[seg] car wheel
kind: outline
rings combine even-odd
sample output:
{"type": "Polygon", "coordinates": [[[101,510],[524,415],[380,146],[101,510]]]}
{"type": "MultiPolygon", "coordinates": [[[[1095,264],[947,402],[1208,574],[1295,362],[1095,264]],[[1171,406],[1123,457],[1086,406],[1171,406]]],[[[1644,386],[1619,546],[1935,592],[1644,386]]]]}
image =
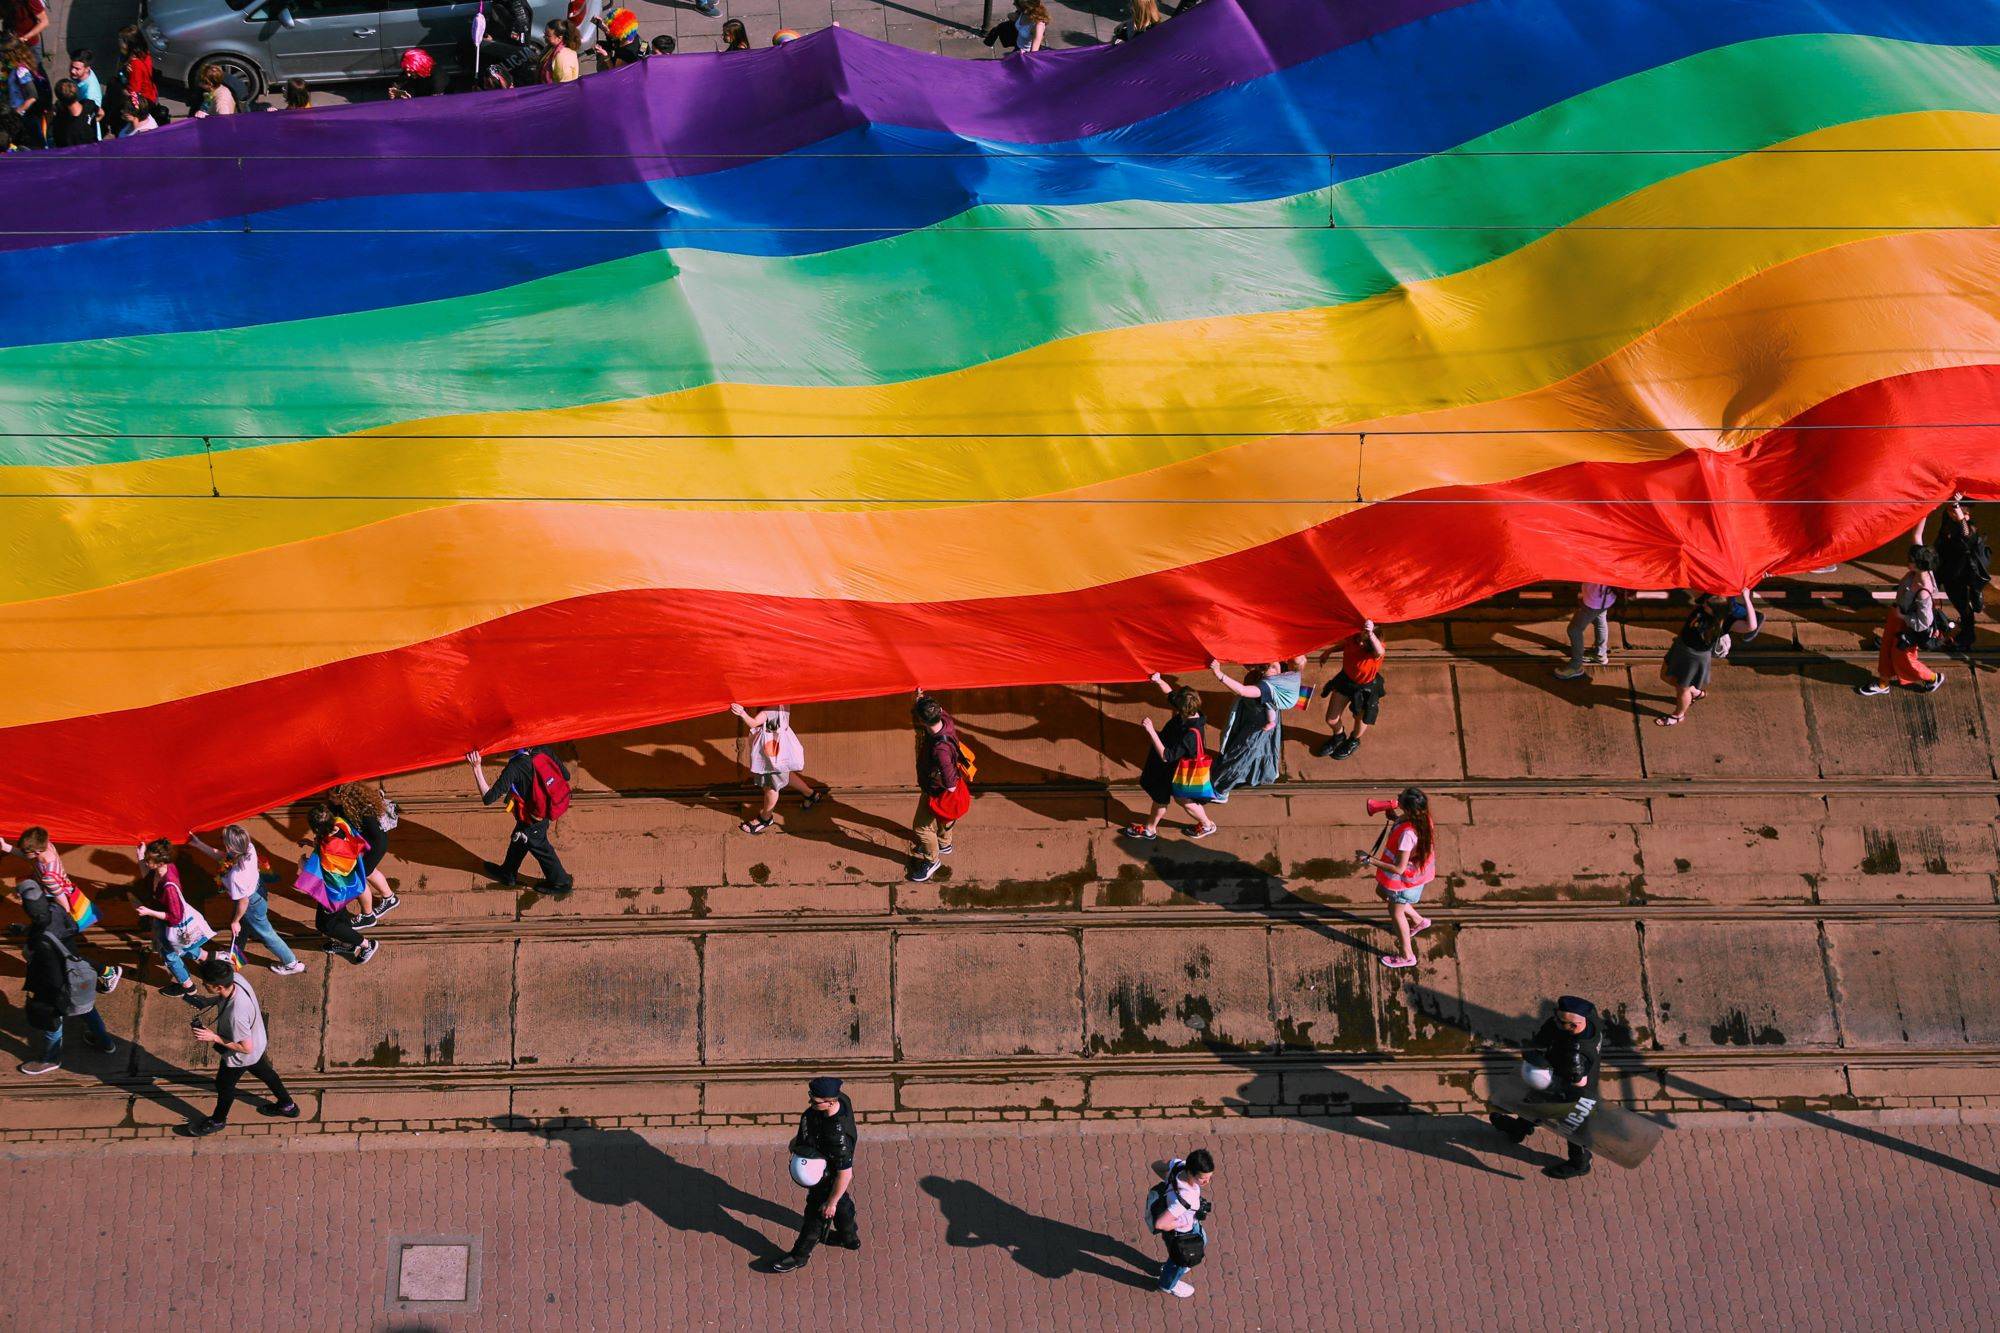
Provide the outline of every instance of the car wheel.
{"type": "Polygon", "coordinates": [[[208,57],[196,63],[189,72],[188,89],[191,102],[198,107],[201,100],[201,80],[204,72],[209,66],[220,67],[226,82],[247,89],[247,100],[255,100],[266,90],[262,72],[255,64],[237,55],[222,54],[208,57]]]}

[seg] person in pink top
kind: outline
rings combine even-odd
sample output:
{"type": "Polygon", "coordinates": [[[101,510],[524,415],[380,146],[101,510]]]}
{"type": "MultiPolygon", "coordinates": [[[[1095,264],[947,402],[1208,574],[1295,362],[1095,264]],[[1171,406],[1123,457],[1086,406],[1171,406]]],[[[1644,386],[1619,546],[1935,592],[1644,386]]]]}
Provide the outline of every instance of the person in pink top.
{"type": "Polygon", "coordinates": [[[1566,666],[1555,671],[1556,678],[1563,680],[1587,679],[1586,661],[1596,665],[1608,665],[1609,626],[1608,613],[1617,600],[1617,592],[1609,585],[1598,583],[1582,583],[1580,587],[1578,607],[1571,617],[1568,627],[1571,655],[1566,666]],[[1586,634],[1594,628],[1596,648],[1586,656],[1586,634]]]}
{"type": "MultiPolygon", "coordinates": [[[[53,899],[58,908],[75,922],[77,918],[76,904],[81,891],[68,874],[45,828],[34,826],[24,830],[17,842],[11,843],[0,836],[0,856],[15,851],[35,865],[34,878],[53,899]]],[[[124,969],[114,965],[92,964],[97,968],[99,991],[107,993],[116,989],[124,969]]]]}
{"type": "Polygon", "coordinates": [[[1394,800],[1371,800],[1368,804],[1369,813],[1385,815],[1387,825],[1373,852],[1356,852],[1357,861],[1374,869],[1378,894],[1389,904],[1400,944],[1400,953],[1380,959],[1384,966],[1396,969],[1415,967],[1414,937],[1433,924],[1416,910],[1424,888],[1434,878],[1436,869],[1433,825],[1426,794],[1414,787],[1404,789],[1394,800]]]}

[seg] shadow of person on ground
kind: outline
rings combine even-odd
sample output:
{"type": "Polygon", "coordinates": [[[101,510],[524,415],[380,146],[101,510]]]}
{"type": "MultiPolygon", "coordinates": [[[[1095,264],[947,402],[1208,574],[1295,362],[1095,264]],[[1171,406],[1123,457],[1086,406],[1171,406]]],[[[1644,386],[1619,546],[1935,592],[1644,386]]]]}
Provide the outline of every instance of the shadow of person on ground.
{"type": "Polygon", "coordinates": [[[571,1166],[565,1178],[578,1195],[587,1201],[611,1207],[641,1205],[672,1230],[714,1235],[749,1254],[755,1264],[781,1255],[802,1222],[799,1212],[739,1189],[711,1172],[678,1159],[632,1130],[572,1130],[541,1127],[515,1117],[496,1117],[492,1123],[501,1130],[534,1133],[565,1146],[571,1155],[571,1166]],[[775,1241],[744,1220],[748,1216],[785,1229],[786,1241],[775,1241]]]}
{"type": "Polygon", "coordinates": [[[1418,1111],[1408,1096],[1369,1084],[1329,1056],[1310,1057],[1276,1066],[1252,1053],[1211,1043],[1208,1050],[1225,1064],[1247,1071],[1251,1076],[1234,1098],[1225,1098],[1224,1104],[1237,1112],[1298,1103],[1300,1099],[1288,1095],[1283,1081],[1288,1077],[1311,1086],[1313,1105],[1324,1104],[1324,1111],[1293,1112],[1295,1118],[1344,1134],[1483,1173],[1520,1181],[1524,1176],[1489,1164],[1472,1150],[1537,1167],[1549,1159],[1511,1142],[1483,1120],[1467,1114],[1432,1115],[1418,1111]]]}
{"type": "Polygon", "coordinates": [[[1388,951],[1366,936],[1336,928],[1335,922],[1347,923],[1375,931],[1386,923],[1352,911],[1307,899],[1291,891],[1283,876],[1266,867],[1252,864],[1233,853],[1187,841],[1164,839],[1148,844],[1124,840],[1131,854],[1142,855],[1147,868],[1172,890],[1194,901],[1238,911],[1274,916],[1377,957],[1388,951]]]}
{"type": "Polygon", "coordinates": [[[1083,1227],[1036,1215],[1003,1200],[976,1183],[933,1175],[922,1178],[920,1187],[937,1200],[947,1225],[946,1242],[957,1249],[994,1246],[1005,1250],[1018,1265],[1039,1277],[1054,1280],[1080,1273],[1137,1288],[1152,1288],[1159,1265],[1130,1245],[1083,1227]]]}

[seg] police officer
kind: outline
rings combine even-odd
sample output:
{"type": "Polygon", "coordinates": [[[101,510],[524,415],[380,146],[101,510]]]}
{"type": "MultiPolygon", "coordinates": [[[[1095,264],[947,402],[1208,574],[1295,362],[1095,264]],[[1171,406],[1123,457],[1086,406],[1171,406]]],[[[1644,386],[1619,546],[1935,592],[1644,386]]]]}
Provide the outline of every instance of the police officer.
{"type": "MultiPolygon", "coordinates": [[[[1529,1040],[1529,1049],[1543,1053],[1552,1074],[1551,1087],[1536,1096],[1538,1101],[1572,1103],[1590,1094],[1599,1066],[1600,1033],[1594,1004],[1579,997],[1565,994],[1557,1000],[1556,1011],[1529,1040]]],[[[1544,1174],[1556,1179],[1567,1179],[1589,1173],[1593,1154],[1576,1142],[1569,1141],[1567,1162],[1544,1167],[1544,1174]]],[[[1541,1122],[1495,1111],[1488,1119],[1515,1143],[1522,1143],[1541,1122]]]]}
{"type": "Polygon", "coordinates": [[[841,1080],[823,1075],[809,1081],[809,1107],[803,1112],[794,1142],[796,1151],[825,1159],[826,1173],[808,1192],[800,1233],[790,1251],[771,1266],[775,1273],[791,1272],[805,1265],[820,1240],[857,1252],[861,1248],[852,1193],[853,1159],[857,1136],[851,1100],[841,1092],[841,1080]]]}

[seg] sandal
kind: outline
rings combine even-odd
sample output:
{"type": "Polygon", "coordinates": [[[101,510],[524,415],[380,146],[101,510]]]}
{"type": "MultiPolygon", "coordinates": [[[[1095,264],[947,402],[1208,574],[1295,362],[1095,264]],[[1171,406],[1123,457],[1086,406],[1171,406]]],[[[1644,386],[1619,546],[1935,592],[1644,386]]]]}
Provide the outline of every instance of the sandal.
{"type": "Polygon", "coordinates": [[[1379,960],[1383,966],[1393,969],[1404,969],[1416,967],[1417,959],[1412,955],[1398,956],[1394,957],[1385,955],[1379,960]]]}
{"type": "Polygon", "coordinates": [[[1210,822],[1204,827],[1198,827],[1185,836],[1190,840],[1198,840],[1206,838],[1217,832],[1219,827],[1215,822],[1210,822]]]}
{"type": "Polygon", "coordinates": [[[1668,715],[1654,718],[1656,726],[1669,727],[1679,725],[1684,719],[1685,715],[1668,715]]]}
{"type": "Polygon", "coordinates": [[[758,835],[764,833],[776,822],[774,816],[765,816],[746,820],[739,824],[739,829],[746,834],[758,835]]]}
{"type": "Polygon", "coordinates": [[[802,800],[800,804],[800,812],[809,811],[830,794],[831,787],[824,787],[815,790],[812,794],[802,800]]]}
{"type": "Polygon", "coordinates": [[[1157,832],[1146,829],[1143,825],[1132,824],[1123,827],[1120,831],[1120,836],[1141,840],[1157,840],[1157,832]]]}

